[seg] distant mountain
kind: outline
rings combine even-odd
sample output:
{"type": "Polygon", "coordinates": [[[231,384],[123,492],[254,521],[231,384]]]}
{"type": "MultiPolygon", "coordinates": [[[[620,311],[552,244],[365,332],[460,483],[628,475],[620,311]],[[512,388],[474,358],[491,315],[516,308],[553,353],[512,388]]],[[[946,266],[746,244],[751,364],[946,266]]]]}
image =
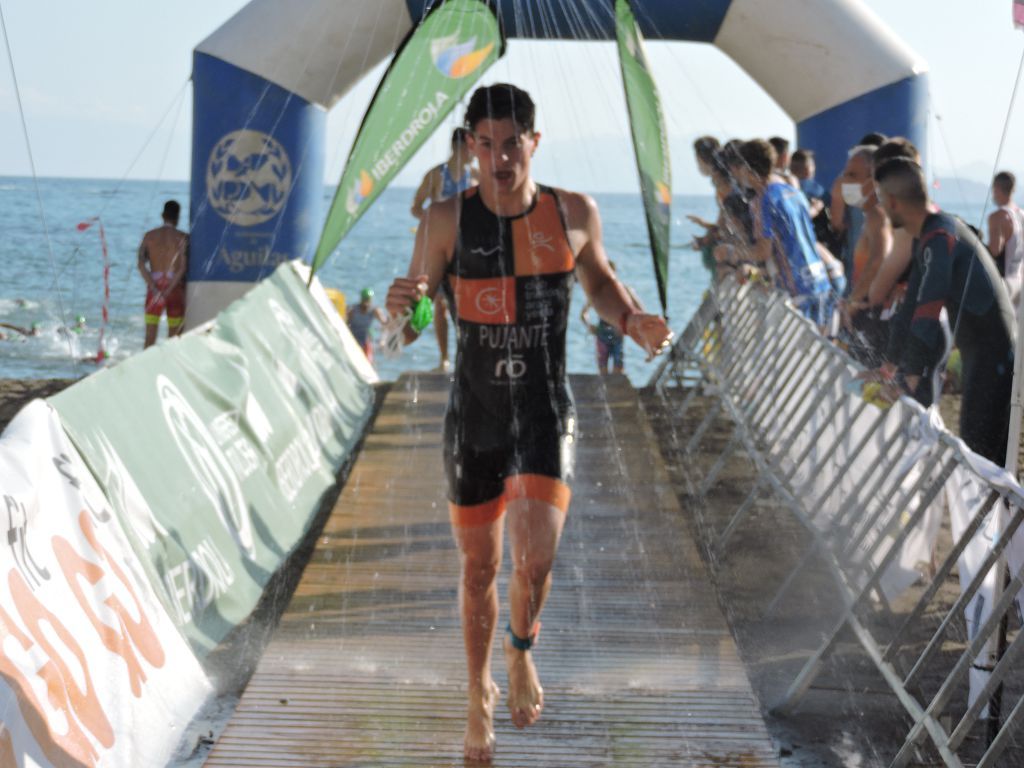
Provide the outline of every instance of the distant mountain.
{"type": "Polygon", "coordinates": [[[938,173],[934,178],[932,195],[940,202],[944,200],[958,201],[965,200],[970,202],[983,203],[989,195],[989,183],[969,178],[958,178],[950,174],[938,173]]]}

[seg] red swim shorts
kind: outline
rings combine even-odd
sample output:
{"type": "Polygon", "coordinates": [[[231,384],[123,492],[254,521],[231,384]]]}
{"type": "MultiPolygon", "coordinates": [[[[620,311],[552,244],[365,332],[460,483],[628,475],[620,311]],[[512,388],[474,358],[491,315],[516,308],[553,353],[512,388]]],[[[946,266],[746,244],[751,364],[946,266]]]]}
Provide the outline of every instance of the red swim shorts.
{"type": "Polygon", "coordinates": [[[166,312],[168,320],[168,328],[174,328],[183,324],[185,305],[185,288],[181,281],[176,287],[168,293],[164,293],[170,281],[170,277],[164,276],[156,277],[157,292],[147,290],[145,309],[145,324],[150,325],[158,325],[161,315],[166,312]]]}

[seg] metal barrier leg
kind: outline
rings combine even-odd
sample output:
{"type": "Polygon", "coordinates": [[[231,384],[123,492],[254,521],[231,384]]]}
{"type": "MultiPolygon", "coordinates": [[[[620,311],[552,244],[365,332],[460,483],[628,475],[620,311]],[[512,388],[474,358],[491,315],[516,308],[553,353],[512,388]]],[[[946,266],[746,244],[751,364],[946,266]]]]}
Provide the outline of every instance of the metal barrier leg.
{"type": "Polygon", "coordinates": [[[1000,497],[996,491],[992,491],[974,516],[969,525],[946,557],[926,590],[918,600],[910,613],[900,626],[884,653],[883,658],[887,663],[894,659],[902,647],[902,638],[920,619],[928,605],[940,589],[946,578],[950,575],[960,556],[983,524],[989,512],[1000,497]]]}
{"type": "Polygon", "coordinates": [[[1024,649],[1024,642],[1020,642],[1020,636],[1015,643],[1011,644],[993,670],[986,684],[978,695],[974,703],[966,712],[949,738],[949,745],[951,749],[956,750],[964,740],[995,692],[998,687],[1002,685],[1010,671],[1018,665],[1016,663],[1024,649]]]}
{"type": "MultiPolygon", "coordinates": [[[[1019,574],[1012,581],[994,606],[990,615],[967,648],[961,655],[956,665],[946,678],[940,689],[909,733],[904,745],[892,763],[893,768],[899,768],[906,765],[912,757],[911,750],[924,734],[925,730],[936,741],[931,724],[936,716],[943,710],[951,697],[954,690],[996,630],[1004,614],[1010,608],[1017,594],[1024,584],[1019,574]]],[[[935,743],[941,752],[944,748],[948,751],[947,738],[943,738],[942,743],[935,743]]],[[[956,766],[960,764],[957,758],[956,766]]]]}
{"type": "Polygon", "coordinates": [[[722,407],[720,399],[716,401],[708,410],[705,416],[692,435],[684,448],[684,452],[689,455],[693,453],[700,444],[705,434],[719,414],[721,413],[722,407]]]}
{"type": "Polygon", "coordinates": [[[1006,748],[1013,740],[1013,734],[1024,722],[1024,698],[1017,701],[1017,703],[994,740],[978,764],[977,768],[995,768],[995,762],[1006,748]]]}
{"type": "Polygon", "coordinates": [[[1003,554],[1018,529],[1024,521],[1024,512],[1019,512],[1012,519],[1001,537],[993,543],[985,559],[966,588],[962,589],[961,593],[936,630],[929,642],[904,680],[906,686],[911,686],[941,647],[945,634],[953,622],[957,620],[980,589],[988,573],[1003,554]]]}
{"type": "Polygon", "coordinates": [[[819,538],[815,538],[807,549],[799,562],[790,572],[765,610],[763,616],[768,617],[773,616],[777,608],[798,576],[818,552],[821,546],[819,538]]]}
{"type": "MultiPolygon", "coordinates": [[[[900,532],[894,538],[886,554],[876,566],[872,576],[859,590],[837,624],[833,631],[823,644],[808,661],[789,688],[784,699],[775,709],[781,713],[788,713],[793,711],[818,674],[824,661],[833,651],[843,629],[848,625],[852,627],[856,617],[856,612],[871,592],[878,588],[881,577],[892,561],[910,532],[920,521],[926,509],[955,468],[955,459],[949,458],[929,492],[924,495],[933,497],[922,504],[900,532]]],[[[879,544],[877,543],[866,553],[866,559],[871,559],[879,544]]],[[[906,695],[905,686],[894,689],[898,696],[906,695]]],[[[876,652],[881,663],[881,653],[880,649],[876,652]]],[[[866,642],[861,637],[861,645],[866,642]]],[[[864,648],[873,654],[872,649],[864,648]]],[[[892,670],[886,663],[885,668],[892,670]]]]}
{"type": "Polygon", "coordinates": [[[745,518],[756,501],[764,491],[764,482],[760,477],[744,501],[734,514],[714,545],[714,551],[717,557],[724,558],[728,542],[735,531],[745,518]]]}
{"type": "MultiPolygon", "coordinates": [[[[692,387],[678,407],[674,414],[677,419],[681,419],[686,414],[700,392],[700,386],[698,382],[692,387]]],[[[658,390],[665,397],[664,388],[658,390]]]]}
{"type": "Polygon", "coordinates": [[[710,469],[702,482],[700,489],[700,493],[701,497],[705,496],[710,489],[729,460],[735,452],[740,442],[739,430],[734,427],[729,440],[724,450],[718,457],[710,469]]]}

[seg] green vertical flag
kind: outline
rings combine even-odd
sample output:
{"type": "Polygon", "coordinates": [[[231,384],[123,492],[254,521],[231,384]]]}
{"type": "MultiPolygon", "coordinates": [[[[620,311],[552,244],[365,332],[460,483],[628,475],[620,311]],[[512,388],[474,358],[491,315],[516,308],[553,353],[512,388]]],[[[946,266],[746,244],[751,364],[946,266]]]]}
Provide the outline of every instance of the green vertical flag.
{"type": "Polygon", "coordinates": [[[486,0],[442,0],[431,8],[420,24],[411,31],[397,51],[372,100],[355,140],[329,212],[312,264],[313,272],[317,271],[362,215],[483,74],[504,52],[504,40],[498,18],[486,0]]]}
{"type": "Polygon", "coordinates": [[[659,296],[663,313],[667,313],[667,288],[672,196],[671,189],[671,169],[667,137],[659,95],[651,73],[642,38],[629,0],[615,0],[616,25],[621,67],[650,240],[659,296]]]}

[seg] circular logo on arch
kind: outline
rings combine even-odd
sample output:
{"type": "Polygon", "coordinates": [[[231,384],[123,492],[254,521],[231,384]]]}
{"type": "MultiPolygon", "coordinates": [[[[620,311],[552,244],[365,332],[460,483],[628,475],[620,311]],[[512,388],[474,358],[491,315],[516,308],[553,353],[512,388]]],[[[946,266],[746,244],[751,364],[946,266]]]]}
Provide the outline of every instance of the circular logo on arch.
{"type": "Polygon", "coordinates": [[[242,129],[226,134],[210,152],[206,175],[207,195],[210,204],[219,215],[232,224],[244,227],[254,226],[270,220],[283,209],[293,182],[292,164],[283,146],[268,134],[256,130],[242,129]]]}

